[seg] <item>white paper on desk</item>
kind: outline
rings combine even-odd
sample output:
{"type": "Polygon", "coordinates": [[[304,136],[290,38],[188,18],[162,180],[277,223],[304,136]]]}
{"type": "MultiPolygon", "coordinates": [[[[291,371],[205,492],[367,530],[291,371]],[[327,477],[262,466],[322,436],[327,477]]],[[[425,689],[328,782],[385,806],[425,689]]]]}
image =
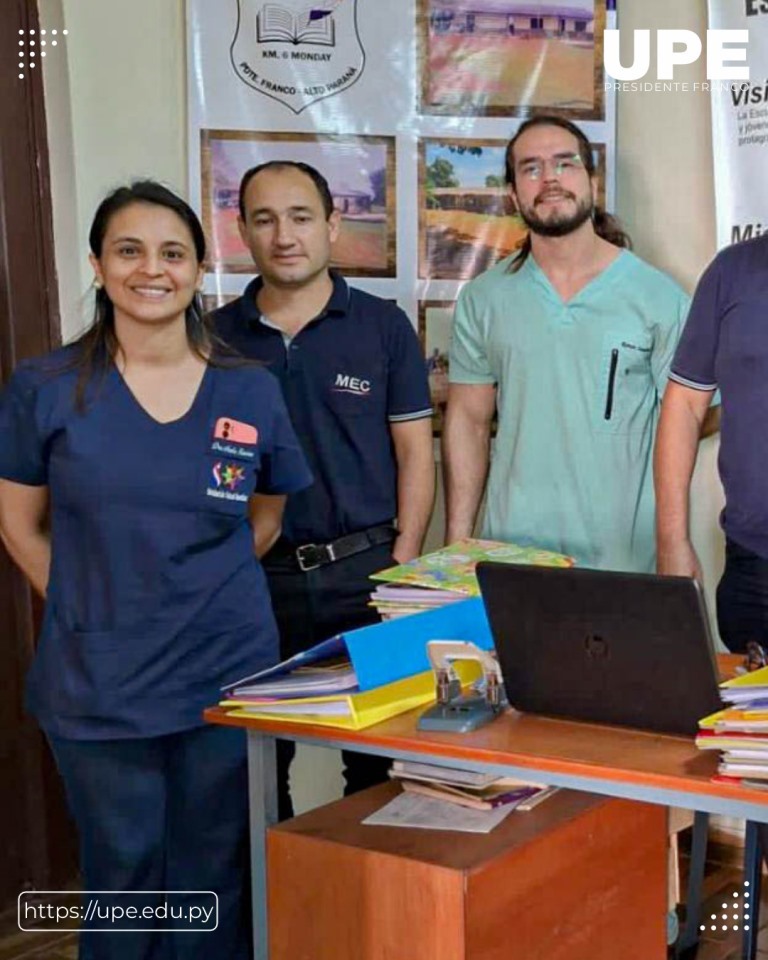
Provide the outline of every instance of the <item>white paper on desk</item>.
{"type": "Polygon", "coordinates": [[[473,833],[488,833],[493,829],[514,810],[514,805],[505,805],[492,810],[476,810],[451,803],[416,794],[402,793],[363,821],[366,825],[407,827],[438,830],[448,830],[473,833]]]}

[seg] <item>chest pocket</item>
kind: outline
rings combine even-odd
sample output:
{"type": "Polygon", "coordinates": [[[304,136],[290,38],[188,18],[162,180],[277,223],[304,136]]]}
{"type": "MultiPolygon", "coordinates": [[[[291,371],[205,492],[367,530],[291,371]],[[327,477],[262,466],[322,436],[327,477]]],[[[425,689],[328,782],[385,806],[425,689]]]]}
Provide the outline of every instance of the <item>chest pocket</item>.
{"type": "Polygon", "coordinates": [[[600,373],[595,401],[595,412],[597,428],[600,432],[617,433],[630,433],[643,430],[647,425],[649,411],[652,407],[655,390],[651,367],[652,342],[647,339],[626,339],[620,334],[609,334],[604,338],[600,361],[600,373]]]}

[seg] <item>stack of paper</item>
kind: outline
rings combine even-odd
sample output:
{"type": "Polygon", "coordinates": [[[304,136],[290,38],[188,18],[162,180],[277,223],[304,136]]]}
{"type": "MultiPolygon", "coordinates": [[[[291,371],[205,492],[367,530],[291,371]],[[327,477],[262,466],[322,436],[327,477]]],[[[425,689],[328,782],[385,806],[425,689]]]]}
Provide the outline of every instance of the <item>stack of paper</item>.
{"type": "MultiPolygon", "coordinates": [[[[248,694],[242,693],[243,687],[233,689],[220,705],[231,710],[232,715],[254,717],[359,730],[431,702],[435,699],[435,681],[431,670],[365,691],[317,695],[312,691],[289,698],[276,698],[262,693],[258,684],[250,684],[248,694]]],[[[456,670],[465,682],[475,679],[477,671],[472,664],[456,664],[456,670]]]]}
{"type": "MultiPolygon", "coordinates": [[[[357,729],[361,729],[401,713],[434,702],[435,682],[427,653],[427,641],[437,638],[447,640],[471,640],[484,650],[493,650],[493,642],[482,600],[471,598],[454,604],[384,623],[376,623],[327,640],[282,662],[225,687],[222,706],[238,715],[357,729]]],[[[480,674],[479,664],[462,662],[456,667],[463,684],[471,684],[480,674]]]]}
{"type": "Polygon", "coordinates": [[[720,685],[721,699],[727,705],[725,709],[700,721],[696,744],[701,749],[714,749],[722,751],[721,761],[718,768],[718,774],[745,782],[753,780],[764,786],[768,786],[768,667],[736,677],[720,685]]]}
{"type": "MultiPolygon", "coordinates": [[[[355,729],[361,729],[407,711],[434,702],[435,682],[426,652],[426,643],[432,638],[459,639],[470,637],[483,649],[492,649],[492,639],[481,600],[471,598],[446,609],[438,609],[388,623],[373,624],[330,639],[285,661],[226,687],[221,705],[236,715],[355,729]]],[[[479,664],[463,661],[455,666],[463,685],[473,682],[480,674],[479,664]]]]}
{"type": "Polygon", "coordinates": [[[372,579],[385,582],[390,586],[378,586],[371,596],[371,605],[377,609],[383,619],[389,619],[426,610],[468,597],[479,596],[479,588],[475,573],[476,564],[483,560],[513,563],[562,567],[574,566],[573,558],[542,549],[495,541],[466,538],[442,549],[401,565],[390,568],[373,575],[372,579]]]}
{"type": "Polygon", "coordinates": [[[417,794],[403,792],[397,796],[383,807],[363,820],[363,824],[373,826],[390,826],[402,828],[413,828],[487,834],[509,815],[513,810],[513,806],[503,806],[490,810],[477,810],[448,803],[417,794]]]}
{"type": "Polygon", "coordinates": [[[394,761],[389,775],[400,783],[405,791],[422,795],[437,800],[479,810],[491,810],[501,806],[508,806],[521,811],[530,810],[555,792],[555,788],[507,777],[498,777],[455,768],[448,768],[430,764],[405,761],[394,761]]]}

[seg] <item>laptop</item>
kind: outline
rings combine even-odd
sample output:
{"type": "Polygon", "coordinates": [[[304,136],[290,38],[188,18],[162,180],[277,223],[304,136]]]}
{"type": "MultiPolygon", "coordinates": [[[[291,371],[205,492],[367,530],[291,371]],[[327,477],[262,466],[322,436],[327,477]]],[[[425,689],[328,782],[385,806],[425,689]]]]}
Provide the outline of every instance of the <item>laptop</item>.
{"type": "Polygon", "coordinates": [[[480,562],[476,570],[510,704],[518,710],[572,720],[631,727],[665,734],[692,735],[697,732],[698,720],[722,708],[718,690],[718,676],[702,592],[697,582],[689,578],[480,562]]]}

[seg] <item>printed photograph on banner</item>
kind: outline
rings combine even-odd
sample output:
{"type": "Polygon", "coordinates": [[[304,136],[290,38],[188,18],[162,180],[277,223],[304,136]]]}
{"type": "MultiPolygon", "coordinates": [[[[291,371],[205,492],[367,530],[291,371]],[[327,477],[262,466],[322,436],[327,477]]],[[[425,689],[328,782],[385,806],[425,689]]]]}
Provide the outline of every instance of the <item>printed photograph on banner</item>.
{"type": "Polygon", "coordinates": [[[433,436],[441,436],[448,394],[449,352],[455,302],[443,300],[419,301],[418,331],[424,352],[428,376],[433,414],[433,436]]]}
{"type": "Polygon", "coordinates": [[[555,113],[575,119],[604,120],[603,67],[603,35],[606,17],[606,0],[417,0],[420,42],[421,112],[429,114],[496,116],[526,116],[535,111],[555,113]]]}
{"type": "Polygon", "coordinates": [[[419,277],[438,279],[471,279],[515,251],[526,234],[524,224],[516,215],[504,180],[504,164],[506,140],[476,140],[443,138],[420,140],[419,148],[419,277]]]}
{"type": "Polygon", "coordinates": [[[250,255],[242,243],[237,228],[239,184],[243,173],[251,167],[267,161],[288,160],[304,162],[316,168],[328,180],[336,209],[341,213],[341,231],[333,250],[332,266],[349,276],[394,277],[396,269],[395,137],[318,135],[297,133],[259,133],[247,131],[203,130],[201,136],[202,205],[203,219],[211,250],[207,270],[218,273],[252,273],[254,268],[250,255]]]}

